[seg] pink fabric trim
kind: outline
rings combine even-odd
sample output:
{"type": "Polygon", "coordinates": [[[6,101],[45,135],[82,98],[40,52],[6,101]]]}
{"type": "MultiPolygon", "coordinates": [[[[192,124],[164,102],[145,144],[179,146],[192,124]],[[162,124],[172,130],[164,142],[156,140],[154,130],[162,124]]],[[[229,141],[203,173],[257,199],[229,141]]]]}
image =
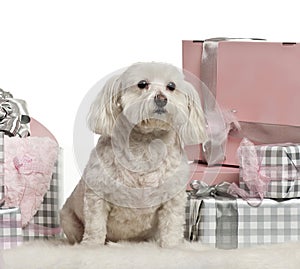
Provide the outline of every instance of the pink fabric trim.
{"type": "Polygon", "coordinates": [[[260,165],[258,162],[258,158],[254,144],[250,141],[248,139],[244,138],[241,143],[238,154],[242,157],[240,158],[241,162],[240,164],[243,169],[243,180],[251,192],[255,193],[258,197],[263,198],[264,194],[267,190],[268,185],[270,181],[270,178],[262,176],[260,172],[260,165]]]}
{"type": "Polygon", "coordinates": [[[25,228],[33,231],[37,233],[37,234],[41,234],[45,236],[51,236],[60,234],[62,231],[61,227],[59,227],[51,228],[36,224],[29,223],[25,228]]]}
{"type": "Polygon", "coordinates": [[[45,137],[29,137],[25,138],[11,137],[5,137],[4,146],[5,161],[4,166],[5,205],[6,207],[20,207],[22,218],[22,226],[25,227],[38,210],[49,187],[55,162],[58,156],[58,146],[56,142],[49,138],[45,137]]]}
{"type": "Polygon", "coordinates": [[[47,174],[51,173],[52,169],[52,167],[50,167],[47,163],[46,165],[39,161],[34,159],[34,158],[35,157],[28,154],[23,155],[25,156],[19,157],[15,157],[13,158],[13,162],[14,164],[16,169],[18,170],[19,174],[23,174],[28,175],[34,173],[38,173],[47,174]]]}

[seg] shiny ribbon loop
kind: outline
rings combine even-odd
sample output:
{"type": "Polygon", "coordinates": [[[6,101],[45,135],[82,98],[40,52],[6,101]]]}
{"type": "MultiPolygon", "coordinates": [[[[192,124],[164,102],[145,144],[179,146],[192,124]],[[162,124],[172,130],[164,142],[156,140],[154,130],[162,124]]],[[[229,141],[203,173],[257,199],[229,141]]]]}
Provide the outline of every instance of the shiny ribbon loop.
{"type": "Polygon", "coordinates": [[[194,197],[201,198],[206,198],[211,197],[220,198],[224,197],[233,199],[237,197],[233,194],[235,193],[230,193],[229,191],[231,184],[227,182],[223,182],[216,185],[211,186],[204,182],[203,181],[193,180],[190,185],[192,189],[192,194],[194,197]]]}
{"type": "MultiPolygon", "coordinates": [[[[212,197],[216,199],[215,205],[216,215],[216,236],[215,247],[223,249],[230,249],[237,248],[238,240],[237,241],[238,231],[238,208],[237,203],[236,196],[229,193],[229,191],[231,184],[227,182],[223,182],[214,186],[210,186],[204,182],[195,180],[190,183],[192,190],[192,198],[200,198],[202,199],[212,197]],[[230,227],[227,223],[231,223],[230,227]],[[224,236],[224,231],[227,233],[224,236]]],[[[203,212],[200,211],[205,204],[201,202],[198,206],[192,208],[191,217],[191,222],[192,226],[190,238],[193,241],[201,219],[203,212]]],[[[196,204],[194,202],[194,207],[196,204]]]]}
{"type": "Polygon", "coordinates": [[[191,189],[192,187],[191,193],[192,197],[202,199],[212,197],[218,200],[230,200],[238,198],[241,198],[247,202],[250,206],[255,207],[260,206],[263,200],[263,195],[251,195],[247,192],[239,187],[234,183],[224,182],[211,186],[202,181],[194,180],[190,183],[191,189]]]}
{"type": "Polygon", "coordinates": [[[25,101],[18,99],[13,98],[11,94],[0,89],[0,131],[2,131],[6,134],[10,136],[16,136],[25,137],[30,135],[29,127],[30,117],[29,117],[25,101]]]}

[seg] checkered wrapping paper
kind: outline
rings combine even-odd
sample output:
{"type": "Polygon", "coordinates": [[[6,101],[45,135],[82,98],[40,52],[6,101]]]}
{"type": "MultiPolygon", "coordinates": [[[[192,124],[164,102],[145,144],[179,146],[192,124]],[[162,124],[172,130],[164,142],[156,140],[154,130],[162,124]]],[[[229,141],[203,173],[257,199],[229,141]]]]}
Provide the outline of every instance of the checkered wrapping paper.
{"type": "MultiPolygon", "coordinates": [[[[264,193],[264,197],[269,198],[293,198],[300,197],[300,145],[265,145],[261,146],[255,146],[256,151],[260,168],[259,173],[263,176],[270,179],[267,189],[268,190],[264,193]]],[[[245,190],[249,192],[249,189],[245,183],[243,179],[243,168],[241,164],[240,169],[240,187],[245,190]]],[[[243,158],[247,158],[247,156],[243,156],[243,153],[239,157],[241,161],[243,158]]]]}
{"type": "Polygon", "coordinates": [[[21,213],[19,208],[11,208],[7,209],[0,209],[0,249],[7,249],[21,245],[23,241],[23,235],[21,217],[21,213]]]}
{"type": "Polygon", "coordinates": [[[3,198],[4,194],[4,167],[3,165],[4,161],[4,132],[1,132],[0,130],[0,201],[3,198]]]}
{"type": "Polygon", "coordinates": [[[241,199],[236,199],[238,215],[237,223],[232,223],[225,218],[217,220],[217,207],[216,203],[229,203],[225,200],[219,201],[213,198],[207,198],[202,200],[192,198],[188,200],[186,219],[187,224],[185,234],[186,239],[194,241],[199,241],[205,244],[217,247],[218,236],[222,238],[222,248],[248,247],[256,245],[281,243],[300,240],[300,199],[291,199],[280,202],[270,199],[264,199],[259,207],[252,207],[245,201],[241,199]],[[217,230],[218,221],[222,221],[221,230],[217,230]],[[232,231],[236,231],[236,235],[231,235],[232,231]],[[195,219],[192,214],[199,214],[195,219]],[[237,242],[231,242],[234,237],[237,242]]]}
{"type": "Polygon", "coordinates": [[[33,239],[44,238],[58,237],[62,235],[59,228],[59,219],[60,193],[60,187],[61,183],[60,176],[59,161],[57,161],[53,169],[52,179],[50,185],[50,187],[46,194],[45,193],[44,199],[38,211],[33,218],[25,228],[23,228],[24,241],[35,240],[33,239]]]}

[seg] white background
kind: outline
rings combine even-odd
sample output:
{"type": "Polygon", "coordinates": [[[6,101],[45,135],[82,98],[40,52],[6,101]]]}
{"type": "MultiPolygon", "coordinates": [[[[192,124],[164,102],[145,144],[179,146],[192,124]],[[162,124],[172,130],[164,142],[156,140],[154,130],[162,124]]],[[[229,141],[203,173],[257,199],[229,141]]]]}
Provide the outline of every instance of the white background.
{"type": "Polygon", "coordinates": [[[40,0],[12,1],[0,0],[0,88],[13,93],[16,98],[25,99],[31,116],[43,123],[55,136],[64,150],[64,189],[65,197],[71,192],[80,177],[73,152],[73,126],[79,105],[89,90],[101,79],[112,72],[138,61],[156,61],[169,62],[181,68],[181,41],[185,39],[202,39],[219,36],[238,37],[256,37],[265,38],[271,41],[300,41],[300,16],[297,1],[271,1],[257,0],[247,1],[229,0],[185,1],[161,0],[135,1],[131,0],[81,1],[66,1],[60,0],[44,1],[40,0]]]}

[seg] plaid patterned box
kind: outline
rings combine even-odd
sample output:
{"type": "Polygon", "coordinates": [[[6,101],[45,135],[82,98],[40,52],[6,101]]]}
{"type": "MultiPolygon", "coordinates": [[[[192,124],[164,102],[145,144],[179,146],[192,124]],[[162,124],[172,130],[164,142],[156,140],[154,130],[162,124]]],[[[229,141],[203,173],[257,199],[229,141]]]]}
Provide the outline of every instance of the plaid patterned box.
{"type": "Polygon", "coordinates": [[[61,190],[60,169],[60,161],[58,160],[54,166],[50,188],[45,195],[42,203],[38,211],[34,216],[27,226],[23,228],[24,241],[33,240],[39,238],[44,238],[61,237],[61,232],[59,219],[60,197],[61,190]]]}
{"type": "Polygon", "coordinates": [[[240,187],[248,192],[252,195],[256,194],[249,190],[252,188],[247,185],[243,175],[247,173],[245,166],[248,162],[248,167],[256,169],[257,175],[259,179],[267,180],[268,183],[264,192],[264,197],[269,198],[293,198],[300,197],[300,144],[288,144],[284,145],[265,145],[253,146],[255,150],[257,159],[256,160],[256,168],[249,157],[249,150],[245,146],[239,148],[240,170],[240,187]]]}
{"type": "Polygon", "coordinates": [[[3,165],[4,161],[4,132],[1,132],[0,130],[0,201],[3,198],[4,194],[4,169],[3,165]]]}
{"type": "Polygon", "coordinates": [[[20,209],[18,208],[10,208],[8,209],[0,209],[0,249],[7,249],[21,245],[23,241],[23,235],[20,209]]]}
{"type": "Polygon", "coordinates": [[[185,239],[193,241],[199,241],[205,244],[219,248],[225,249],[240,248],[264,244],[272,244],[300,240],[300,199],[291,199],[280,202],[270,199],[264,199],[259,207],[252,207],[245,201],[241,199],[227,200],[217,200],[213,198],[197,199],[189,197],[186,210],[186,216],[185,239]]]}
{"type": "MultiPolygon", "coordinates": [[[[39,209],[27,226],[23,228],[20,225],[20,230],[17,230],[19,234],[21,230],[22,241],[28,241],[40,238],[48,239],[49,238],[58,237],[62,236],[59,220],[59,211],[61,199],[62,187],[61,173],[62,167],[62,148],[59,152],[59,157],[54,166],[53,169],[52,177],[49,189],[45,195],[42,203],[39,209]]],[[[4,187],[3,189],[4,176],[3,165],[5,157],[4,150],[4,135],[0,131],[0,199],[4,197],[4,187]]],[[[5,239],[7,248],[9,247],[9,235],[11,235],[11,246],[16,239],[15,238],[16,229],[13,224],[11,228],[11,231],[9,231],[10,228],[6,224],[6,235],[5,239]]],[[[15,221],[16,214],[6,215],[6,223],[9,223],[11,217],[12,224],[15,221]]],[[[18,216],[21,222],[21,215],[19,210],[18,216]]]]}

